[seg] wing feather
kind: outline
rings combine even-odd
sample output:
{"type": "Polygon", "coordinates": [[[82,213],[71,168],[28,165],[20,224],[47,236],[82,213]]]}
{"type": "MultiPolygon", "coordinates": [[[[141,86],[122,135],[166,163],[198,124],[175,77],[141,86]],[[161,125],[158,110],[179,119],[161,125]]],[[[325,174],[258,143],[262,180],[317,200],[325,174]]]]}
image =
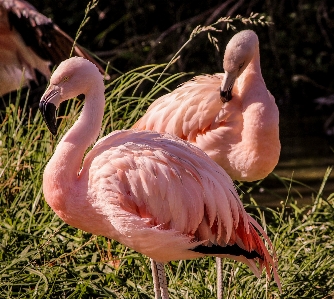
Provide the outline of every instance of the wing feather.
{"type": "Polygon", "coordinates": [[[198,76],[185,83],[170,93],[163,96],[155,100],[150,106],[144,116],[132,127],[142,130],[150,130],[169,133],[192,142],[196,140],[196,135],[200,132],[204,131],[214,123],[222,107],[222,103],[220,99],[219,87],[223,78],[223,74],[217,74],[212,76],[208,75],[198,76]]]}
{"type": "MultiPolygon", "coordinates": [[[[148,229],[158,229],[188,238],[189,242],[194,242],[194,247],[200,244],[207,246],[225,246],[237,244],[242,250],[258,253],[260,266],[269,269],[270,265],[275,265],[273,260],[256,230],[270,242],[262,228],[246,213],[235,189],[233,182],[223,169],[214,162],[203,152],[191,144],[171,135],[145,131],[126,130],[114,132],[96,144],[86,157],[82,168],[94,171],[89,175],[91,187],[96,186],[96,182],[100,181],[99,187],[104,193],[99,206],[108,206],[111,200],[119,211],[117,216],[110,216],[109,208],[105,210],[109,219],[119,219],[122,210],[136,219],[132,222],[128,220],[125,225],[129,225],[142,232],[148,229]],[[116,187],[109,188],[103,184],[110,184],[116,187]]],[[[133,229],[121,228],[125,235],[133,234],[133,229]]],[[[254,270],[254,264],[249,258],[246,263],[254,270]]],[[[275,279],[279,276],[274,271],[275,279]]],[[[114,222],[115,227],[121,225],[114,222]]]]}
{"type": "MultiPolygon", "coordinates": [[[[101,156],[97,174],[95,170],[94,177],[100,174],[108,175],[108,167],[117,168],[118,182],[116,191],[123,195],[124,201],[129,201],[126,207],[132,207],[134,213],[140,216],[138,211],[143,211],[152,217],[152,222],[179,231],[180,233],[196,235],[201,239],[201,233],[197,231],[201,222],[205,224],[212,233],[202,227],[203,234],[210,237],[216,243],[220,240],[223,244],[227,244],[234,240],[233,233],[239,226],[239,217],[244,218],[243,208],[236,192],[232,181],[222,168],[208,158],[206,154],[190,144],[170,135],[147,132],[135,132],[135,139],[132,135],[131,143],[127,139],[129,133],[120,131],[112,134],[100,141],[86,157],[85,163],[92,163],[91,156],[95,157],[94,163],[98,162],[95,156],[101,156]],[[131,196],[127,195],[130,189],[131,196]]],[[[244,232],[248,233],[248,227],[244,232]]],[[[243,221],[244,224],[249,222],[243,221]]]]}

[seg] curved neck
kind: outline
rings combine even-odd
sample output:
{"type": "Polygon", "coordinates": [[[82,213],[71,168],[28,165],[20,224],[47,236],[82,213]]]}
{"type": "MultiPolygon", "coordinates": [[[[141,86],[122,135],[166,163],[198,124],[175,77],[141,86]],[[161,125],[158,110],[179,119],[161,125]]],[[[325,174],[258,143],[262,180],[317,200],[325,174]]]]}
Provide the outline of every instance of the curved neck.
{"type": "Polygon", "coordinates": [[[81,113],[78,119],[65,135],[59,143],[54,154],[48,164],[46,169],[46,173],[51,175],[54,181],[58,181],[63,187],[73,184],[73,180],[77,179],[78,174],[80,170],[84,154],[88,147],[94,143],[99,134],[101,127],[104,111],[105,102],[104,93],[104,87],[103,83],[93,82],[92,86],[85,95],[85,103],[81,113]],[[50,170],[53,173],[49,173],[50,170]]]}
{"type": "Polygon", "coordinates": [[[251,134],[250,136],[258,134],[262,134],[267,128],[269,131],[273,128],[270,126],[278,126],[278,110],[274,99],[268,91],[261,72],[259,48],[258,46],[251,61],[245,70],[238,79],[239,90],[239,94],[242,99],[242,104],[244,120],[244,128],[243,130],[246,135],[251,134]]]}
{"type": "MultiPolygon", "coordinates": [[[[253,91],[255,87],[260,86],[264,86],[266,90],[266,88],[264,80],[262,76],[260,61],[260,58],[259,47],[257,46],[254,52],[254,54],[251,60],[245,69],[240,75],[237,79],[236,82],[239,88],[239,93],[243,93],[247,95],[253,91]]],[[[243,98],[243,102],[245,102],[244,97],[243,98]]]]}
{"type": "Polygon", "coordinates": [[[242,126],[240,126],[240,139],[236,141],[236,144],[230,148],[231,161],[236,165],[232,166],[240,172],[238,179],[255,180],[263,178],[274,168],[278,161],[280,149],[279,134],[279,112],[273,97],[268,91],[261,73],[260,60],[259,51],[256,51],[253,58],[247,67],[237,80],[237,91],[242,117],[242,126]]]}
{"type": "Polygon", "coordinates": [[[253,72],[257,74],[262,78],[261,68],[260,61],[260,52],[259,45],[257,45],[255,49],[254,54],[249,64],[246,69],[247,69],[248,74],[249,73],[253,72]]]}

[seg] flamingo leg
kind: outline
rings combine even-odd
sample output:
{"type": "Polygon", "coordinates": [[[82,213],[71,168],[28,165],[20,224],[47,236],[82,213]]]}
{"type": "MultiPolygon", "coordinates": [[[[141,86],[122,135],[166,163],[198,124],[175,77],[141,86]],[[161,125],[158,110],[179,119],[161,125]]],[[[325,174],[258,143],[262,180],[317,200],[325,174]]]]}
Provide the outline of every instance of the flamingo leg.
{"type": "Polygon", "coordinates": [[[152,274],[154,287],[155,299],[160,299],[161,297],[159,282],[157,270],[156,264],[154,260],[152,259],[150,259],[151,263],[152,274]]]}
{"type": "Polygon", "coordinates": [[[222,273],[222,259],[218,257],[216,257],[216,262],[217,280],[217,299],[222,299],[223,293],[222,273]]]}
{"type": "Polygon", "coordinates": [[[151,260],[151,264],[153,280],[154,285],[155,299],[169,299],[166,276],[164,269],[164,265],[163,263],[155,262],[152,258],[151,260]]]}

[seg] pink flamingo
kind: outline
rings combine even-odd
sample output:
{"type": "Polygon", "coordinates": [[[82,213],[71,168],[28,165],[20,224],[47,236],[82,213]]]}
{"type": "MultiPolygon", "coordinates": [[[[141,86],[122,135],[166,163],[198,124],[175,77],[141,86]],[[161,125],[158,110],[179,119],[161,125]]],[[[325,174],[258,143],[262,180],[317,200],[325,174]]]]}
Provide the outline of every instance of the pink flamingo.
{"type": "MultiPolygon", "coordinates": [[[[61,140],[45,169],[43,179],[43,190],[46,201],[59,217],[70,225],[88,232],[114,239],[160,263],[182,259],[191,259],[210,255],[230,258],[246,263],[256,275],[260,275],[261,269],[265,267],[269,276],[272,267],[275,280],[280,285],[275,263],[264,244],[261,234],[272,248],[270,240],[259,224],[245,211],[231,180],[224,170],[199,149],[185,141],[171,135],[148,131],[124,130],[114,132],[97,141],[91,151],[84,157],[86,149],[94,143],[101,129],[105,103],[103,78],[94,64],[80,57],[73,57],[61,63],[51,77],[49,86],[42,97],[39,108],[52,135],[57,133],[55,112],[60,103],[79,94],[85,94],[85,104],[77,121],[61,140]]],[[[168,298],[168,292],[155,277],[154,282],[160,284],[155,290],[156,298],[168,298]]]]}
{"type": "MultiPolygon", "coordinates": [[[[37,70],[49,80],[52,67],[70,56],[74,41],[70,37],[48,18],[39,12],[29,2],[22,0],[0,0],[0,96],[18,89],[22,86],[29,85],[29,81],[37,81],[36,74],[37,70]]],[[[74,45],[73,54],[84,57],[94,62],[100,69],[101,73],[105,73],[103,69],[83,48],[78,45],[74,45]]]]}
{"type": "MultiPolygon", "coordinates": [[[[133,127],[142,130],[152,130],[160,132],[168,132],[194,144],[204,151],[215,161],[224,168],[229,175],[235,180],[252,181],[261,179],[267,176],[277,165],[280,153],[279,128],[279,115],[275,100],[267,89],[261,73],[258,37],[254,31],[244,30],[233,36],[226,48],[223,65],[225,74],[206,75],[198,76],[187,82],[172,92],[154,101],[145,114],[133,127]]],[[[218,297],[221,297],[220,272],[221,260],[217,257],[218,291],[218,297]]]]}
{"type": "Polygon", "coordinates": [[[278,163],[280,152],[279,129],[279,113],[274,98],[267,89],[261,73],[258,38],[255,32],[250,30],[244,30],[234,35],[226,47],[223,66],[226,73],[198,76],[187,82],[170,93],[163,96],[154,101],[144,115],[133,127],[142,130],[150,130],[170,133],[190,142],[204,151],[228,173],[233,180],[252,181],[262,179],[268,175],[278,163]]]}

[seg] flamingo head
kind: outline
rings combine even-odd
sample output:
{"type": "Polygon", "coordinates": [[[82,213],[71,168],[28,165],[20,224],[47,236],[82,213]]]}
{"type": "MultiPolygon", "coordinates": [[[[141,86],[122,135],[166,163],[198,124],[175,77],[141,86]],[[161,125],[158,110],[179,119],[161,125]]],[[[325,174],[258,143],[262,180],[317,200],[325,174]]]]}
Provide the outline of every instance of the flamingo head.
{"type": "Polygon", "coordinates": [[[94,78],[97,76],[101,76],[98,69],[94,64],[82,57],[72,57],[62,62],[54,72],[50,79],[50,84],[44,93],[39,104],[39,108],[43,116],[45,122],[49,130],[53,135],[57,135],[57,129],[56,112],[61,102],[77,96],[80,94],[87,94],[94,78]]]}
{"type": "Polygon", "coordinates": [[[254,55],[259,43],[258,38],[255,32],[251,30],[244,30],[234,35],[227,45],[224,56],[224,60],[223,64],[225,75],[221,85],[220,92],[221,98],[223,102],[229,102],[232,98],[232,89],[237,78],[246,68],[252,59],[254,55]]]}

